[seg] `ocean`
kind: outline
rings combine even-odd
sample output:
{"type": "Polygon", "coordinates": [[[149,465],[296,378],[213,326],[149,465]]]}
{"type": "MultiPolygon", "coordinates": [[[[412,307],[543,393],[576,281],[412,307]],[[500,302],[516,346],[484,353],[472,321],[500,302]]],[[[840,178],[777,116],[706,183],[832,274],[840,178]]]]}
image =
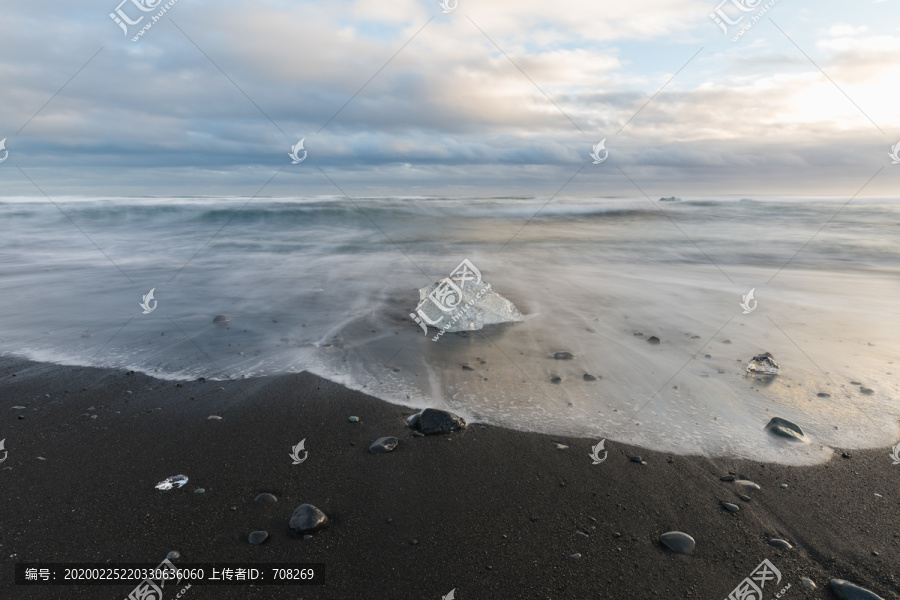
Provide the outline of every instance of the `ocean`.
{"type": "Polygon", "coordinates": [[[884,447],[900,438],[900,390],[895,363],[900,357],[900,201],[890,199],[766,198],[686,198],[673,202],[633,198],[515,197],[493,198],[316,198],[81,198],[0,200],[0,353],[53,363],[130,369],[168,380],[248,378],[305,370],[408,408],[443,407],[475,421],[534,431],[631,444],[672,453],[736,457],[794,465],[825,461],[835,449],[884,447]],[[464,258],[476,266],[486,282],[525,313],[525,322],[488,326],[480,331],[444,335],[434,343],[410,317],[419,300],[417,289],[448,276],[464,258]],[[811,442],[797,445],[770,436],[763,428],[776,415],[801,425],[811,442]],[[747,363],[756,354],[769,351],[780,364],[780,374],[766,380],[746,374],[747,363]],[[154,309],[145,315],[140,303],[152,288],[154,309]],[[740,303],[754,289],[750,313],[740,303]],[[553,359],[561,351],[574,353],[574,360],[553,359]],[[228,315],[228,323],[213,323],[216,315],[228,315]]]}

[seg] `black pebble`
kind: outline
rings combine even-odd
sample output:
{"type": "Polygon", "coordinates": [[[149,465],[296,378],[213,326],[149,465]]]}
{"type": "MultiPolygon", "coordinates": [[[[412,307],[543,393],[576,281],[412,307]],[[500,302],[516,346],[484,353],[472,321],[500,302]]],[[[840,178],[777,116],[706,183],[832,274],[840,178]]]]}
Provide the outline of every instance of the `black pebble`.
{"type": "Polygon", "coordinates": [[[585,373],[583,376],[584,381],[596,381],[597,377],[591,374],[585,373]]]}
{"type": "Polygon", "coordinates": [[[554,376],[550,378],[551,383],[561,383],[562,379],[558,376],[554,376]]]}
{"type": "Polygon", "coordinates": [[[660,339],[656,336],[652,336],[647,339],[647,343],[653,344],[655,345],[660,343],[660,339]]]}

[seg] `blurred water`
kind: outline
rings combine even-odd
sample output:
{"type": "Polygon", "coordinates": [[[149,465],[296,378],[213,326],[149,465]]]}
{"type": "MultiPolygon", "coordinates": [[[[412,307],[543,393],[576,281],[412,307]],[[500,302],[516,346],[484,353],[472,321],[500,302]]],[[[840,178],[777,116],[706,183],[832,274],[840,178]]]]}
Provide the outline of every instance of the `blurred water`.
{"type": "Polygon", "coordinates": [[[40,201],[8,198],[0,204],[0,352],[51,362],[128,368],[171,379],[243,377],[307,370],[390,401],[413,406],[446,406],[472,419],[516,428],[629,442],[669,452],[736,456],[798,464],[824,460],[833,448],[886,446],[897,441],[900,406],[894,360],[898,360],[900,204],[892,200],[843,201],[704,199],[657,203],[642,199],[512,198],[272,199],[165,198],[40,201]],[[512,300],[527,316],[524,323],[486,327],[482,332],[444,335],[436,344],[408,316],[418,301],[418,288],[446,276],[464,258],[471,259],[494,289],[512,300]],[[799,448],[769,438],[762,428],[773,415],[790,419],[802,425],[813,443],[799,448]],[[782,370],[772,382],[747,378],[746,361],[763,350],[773,353],[782,370]],[[758,308],[745,316],[738,303],[753,287],[758,308]],[[138,303],[154,287],[157,309],[144,316],[138,303]],[[553,360],[555,351],[573,351],[576,360],[553,360]],[[228,325],[213,325],[217,314],[232,316],[228,325]],[[663,341],[657,346],[645,341],[653,334],[663,341]],[[875,391],[866,395],[851,380],[875,391]],[[584,372],[603,378],[584,382],[584,372]]]}

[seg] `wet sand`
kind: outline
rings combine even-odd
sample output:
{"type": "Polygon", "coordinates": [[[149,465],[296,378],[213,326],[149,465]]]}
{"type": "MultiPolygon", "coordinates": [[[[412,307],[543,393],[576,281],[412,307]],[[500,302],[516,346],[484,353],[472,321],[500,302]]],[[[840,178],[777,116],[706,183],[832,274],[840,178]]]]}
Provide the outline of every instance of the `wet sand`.
{"type": "Polygon", "coordinates": [[[455,599],[724,598],[766,557],[782,572],[785,598],[830,598],[828,579],[845,578],[888,598],[900,598],[900,465],[892,465],[889,448],[837,454],[823,466],[797,467],[694,456],[671,456],[607,441],[608,459],[594,466],[588,455],[598,440],[554,437],[475,424],[450,435],[415,437],[404,421],[411,412],[306,373],[226,382],[171,382],[114,370],[58,366],[0,358],[0,436],[9,454],[0,467],[0,592],[3,599],[125,598],[134,586],[14,587],[14,562],[136,562],[158,564],[170,550],[180,551],[179,567],[201,562],[325,563],[329,580],[318,586],[192,586],[182,598],[436,599],[455,589],[455,599]],[[306,541],[287,527],[295,506],[313,503],[330,517],[332,526],[306,541]],[[660,533],[681,530],[697,539],[692,556],[679,555],[658,544],[660,533]],[[736,497],[743,491],[718,477],[731,471],[762,486],[747,503],[736,497]],[[366,448],[380,436],[396,436],[401,444],[390,454],[370,454],[366,448]],[[179,473],[191,479],[182,489],[155,490],[157,482],[179,473]],[[303,438],[309,457],[293,466],[289,451],[303,438]],[[267,530],[270,536],[260,547],[247,543],[250,531],[267,530]],[[767,544],[772,537],[788,540],[795,548],[783,551],[767,544]],[[261,505],[253,499],[265,491],[277,496],[277,504],[261,505]],[[799,581],[805,575],[820,587],[810,592],[799,581]],[[741,506],[736,514],[722,509],[720,500],[741,506]],[[646,466],[628,460],[639,454],[646,466]]]}

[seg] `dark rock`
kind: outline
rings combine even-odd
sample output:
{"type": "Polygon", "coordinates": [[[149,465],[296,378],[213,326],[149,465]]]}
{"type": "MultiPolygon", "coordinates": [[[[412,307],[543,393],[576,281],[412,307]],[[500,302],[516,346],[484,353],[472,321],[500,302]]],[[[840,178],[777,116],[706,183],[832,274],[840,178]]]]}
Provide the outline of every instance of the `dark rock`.
{"type": "Polygon", "coordinates": [[[166,557],[169,560],[175,560],[180,558],[181,556],[180,552],[173,550],[168,553],[166,557]]]}
{"type": "Polygon", "coordinates": [[[747,367],[747,372],[762,373],[760,374],[772,375],[777,374],[780,366],[775,362],[773,356],[768,352],[756,355],[752,358],[747,367]]]}
{"type": "Polygon", "coordinates": [[[316,507],[309,504],[302,504],[296,508],[289,522],[291,528],[301,532],[308,532],[320,530],[328,525],[328,520],[326,515],[316,507]]]}
{"type": "Polygon", "coordinates": [[[218,324],[222,323],[226,323],[230,321],[230,317],[226,315],[218,315],[214,317],[213,322],[218,324]]]}
{"type": "Polygon", "coordinates": [[[885,600],[873,592],[842,579],[833,579],[829,581],[829,586],[833,593],[841,600],[885,600]]]}
{"type": "Polygon", "coordinates": [[[742,501],[749,502],[751,501],[751,498],[749,496],[745,495],[740,495],[738,496],[742,501]]]}
{"type": "Polygon", "coordinates": [[[248,540],[250,544],[257,545],[262,544],[268,537],[268,533],[265,531],[253,531],[249,536],[248,540]]]}
{"type": "Polygon", "coordinates": [[[820,393],[817,393],[817,397],[823,398],[827,398],[831,397],[830,394],[822,392],[818,392],[820,393]]]}
{"type": "Polygon", "coordinates": [[[773,417],[764,428],[774,435],[794,441],[806,443],[809,441],[800,427],[794,423],[779,417],[773,417]]]}
{"type": "Polygon", "coordinates": [[[685,554],[691,554],[695,546],[695,540],[690,536],[682,532],[675,531],[665,533],[660,536],[660,542],[670,549],[678,553],[685,554]]]}
{"type": "Polygon", "coordinates": [[[426,408],[420,415],[418,422],[418,428],[426,435],[430,435],[442,433],[446,433],[461,429],[467,425],[465,419],[447,411],[430,408],[426,408]]]}
{"type": "Polygon", "coordinates": [[[784,540],[775,538],[777,539],[772,539],[768,542],[771,546],[782,549],[791,549],[794,547],[790,543],[784,540]]]}
{"type": "Polygon", "coordinates": [[[633,456],[629,457],[629,459],[630,461],[640,463],[642,462],[642,458],[639,456],[633,456]]]}
{"type": "Polygon", "coordinates": [[[467,371],[472,371],[475,370],[471,367],[467,365],[463,365],[462,368],[462,370],[467,371]]]}
{"type": "Polygon", "coordinates": [[[254,500],[256,502],[260,502],[268,504],[273,504],[278,502],[277,497],[272,494],[268,493],[262,493],[257,496],[254,500]]]}
{"type": "Polygon", "coordinates": [[[583,376],[583,380],[586,381],[595,381],[599,378],[591,374],[585,373],[583,376]]]}
{"type": "Polygon", "coordinates": [[[848,459],[852,458],[852,456],[850,453],[846,452],[842,452],[842,457],[848,459]]]}
{"type": "Polygon", "coordinates": [[[741,509],[736,505],[731,503],[726,502],[722,502],[722,507],[731,512],[737,512],[741,509]]]}
{"type": "Polygon", "coordinates": [[[654,345],[660,344],[660,340],[659,338],[655,336],[650,336],[652,337],[647,338],[647,342],[654,345]]]}
{"type": "Polygon", "coordinates": [[[860,387],[860,392],[866,395],[870,395],[874,394],[874,390],[871,389],[866,387],[860,387]]]}
{"type": "Polygon", "coordinates": [[[576,357],[571,352],[567,352],[563,351],[564,352],[556,352],[553,357],[560,360],[574,359],[576,357]]]}
{"type": "Polygon", "coordinates": [[[720,476],[720,480],[726,482],[734,481],[735,480],[735,476],[731,474],[720,476]]]}
{"type": "Polygon", "coordinates": [[[553,376],[552,378],[551,376],[550,382],[556,384],[561,383],[562,380],[561,377],[557,376],[553,376]]]}
{"type": "Polygon", "coordinates": [[[397,446],[398,442],[397,438],[393,437],[379,437],[369,448],[369,452],[374,453],[385,453],[390,452],[397,446]]]}

